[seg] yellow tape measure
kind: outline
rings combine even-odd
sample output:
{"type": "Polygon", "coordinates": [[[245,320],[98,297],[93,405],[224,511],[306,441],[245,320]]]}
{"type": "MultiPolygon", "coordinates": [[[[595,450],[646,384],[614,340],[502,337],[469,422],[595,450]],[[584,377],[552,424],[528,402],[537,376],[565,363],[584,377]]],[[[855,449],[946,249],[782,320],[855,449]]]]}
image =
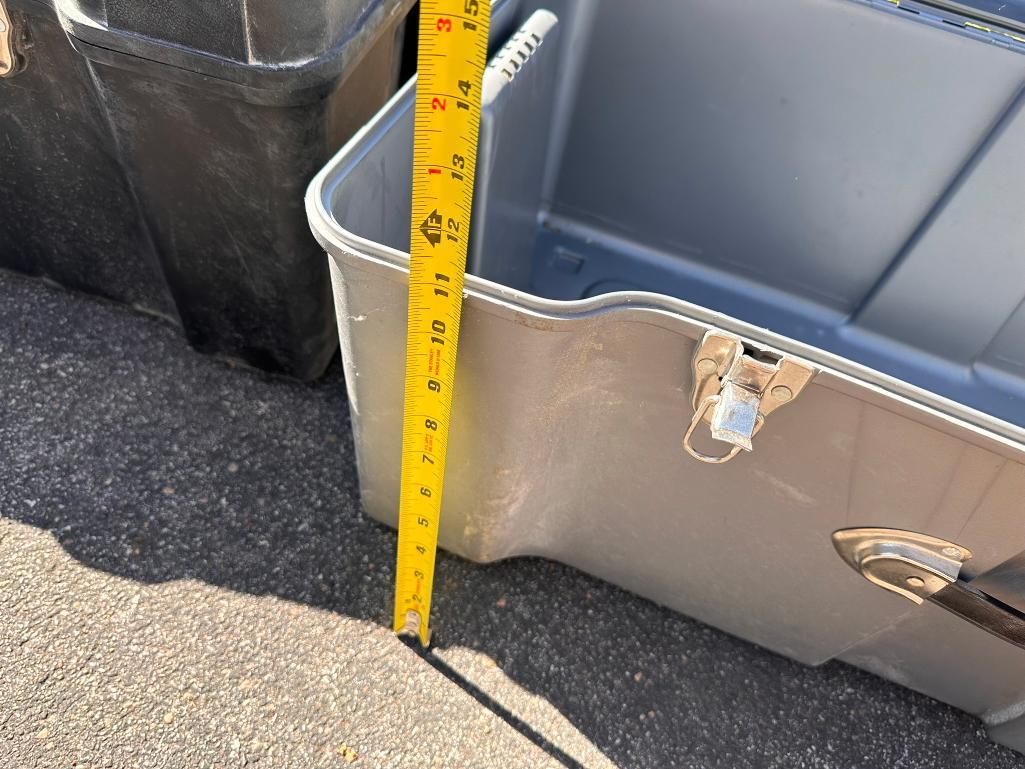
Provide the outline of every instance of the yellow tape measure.
{"type": "Polygon", "coordinates": [[[429,619],[451,409],[480,120],[481,86],[486,62],[491,0],[421,0],[415,121],[411,247],[400,506],[394,618],[394,631],[415,633],[425,647],[430,641],[429,619]]]}

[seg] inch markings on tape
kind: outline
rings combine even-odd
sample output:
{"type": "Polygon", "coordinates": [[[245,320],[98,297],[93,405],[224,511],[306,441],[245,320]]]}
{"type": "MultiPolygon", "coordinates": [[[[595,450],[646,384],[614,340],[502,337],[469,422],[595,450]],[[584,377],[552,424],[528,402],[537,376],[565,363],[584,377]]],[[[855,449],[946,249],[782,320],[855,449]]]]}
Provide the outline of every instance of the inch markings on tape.
{"type": "Polygon", "coordinates": [[[451,413],[481,109],[481,85],[486,62],[491,0],[421,0],[415,118],[409,293],[399,521],[394,618],[394,631],[415,634],[425,647],[430,641],[429,621],[451,413]]]}

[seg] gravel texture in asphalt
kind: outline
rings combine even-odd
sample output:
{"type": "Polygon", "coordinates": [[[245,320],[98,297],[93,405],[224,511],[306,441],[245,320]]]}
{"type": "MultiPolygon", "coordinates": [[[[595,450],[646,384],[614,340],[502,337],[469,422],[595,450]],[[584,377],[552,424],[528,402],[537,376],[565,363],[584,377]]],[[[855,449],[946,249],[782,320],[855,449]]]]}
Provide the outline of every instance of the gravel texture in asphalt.
{"type": "Polygon", "coordinates": [[[0,766],[5,767],[506,767],[993,767],[1025,767],[1023,757],[990,743],[974,718],[842,664],[806,668],[557,564],[530,558],[484,566],[440,557],[435,610],[438,646],[424,657],[394,638],[387,627],[395,534],[361,515],[343,382],[338,366],[319,385],[303,385],[242,370],[192,352],[174,330],[159,321],[21,278],[0,274],[0,766]]]}

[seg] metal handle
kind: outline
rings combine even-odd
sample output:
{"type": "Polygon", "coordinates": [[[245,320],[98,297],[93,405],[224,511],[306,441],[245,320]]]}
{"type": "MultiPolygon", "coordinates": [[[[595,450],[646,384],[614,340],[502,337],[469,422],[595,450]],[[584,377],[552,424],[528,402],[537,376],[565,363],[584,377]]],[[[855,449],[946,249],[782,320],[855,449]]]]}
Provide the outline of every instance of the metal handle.
{"type": "Polygon", "coordinates": [[[928,601],[1010,644],[1025,649],[1025,614],[978,589],[958,577],[963,562],[971,558],[971,552],[960,545],[927,535],[895,529],[861,528],[839,530],[832,535],[834,546],[844,560],[864,577],[875,584],[919,604],[928,601]]]}
{"type": "Polygon", "coordinates": [[[959,579],[929,596],[928,600],[993,635],[1020,648],[1025,649],[1025,615],[988,595],[972,588],[970,583],[959,579]]]}

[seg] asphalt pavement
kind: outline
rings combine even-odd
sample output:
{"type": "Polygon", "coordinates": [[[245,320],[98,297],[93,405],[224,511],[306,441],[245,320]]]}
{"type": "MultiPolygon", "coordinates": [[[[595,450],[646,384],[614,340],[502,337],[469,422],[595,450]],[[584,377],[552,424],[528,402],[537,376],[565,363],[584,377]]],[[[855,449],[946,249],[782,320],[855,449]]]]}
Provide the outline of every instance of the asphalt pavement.
{"type": "Polygon", "coordinates": [[[0,274],[0,767],[490,767],[763,767],[810,768],[1025,767],[1024,757],[990,743],[975,718],[840,663],[809,669],[557,564],[530,558],[483,566],[441,556],[434,610],[437,647],[425,656],[394,638],[387,627],[395,536],[361,514],[343,379],[338,365],[317,385],[304,385],[242,369],[193,352],[173,328],[159,320],[19,277],[0,274]]]}

